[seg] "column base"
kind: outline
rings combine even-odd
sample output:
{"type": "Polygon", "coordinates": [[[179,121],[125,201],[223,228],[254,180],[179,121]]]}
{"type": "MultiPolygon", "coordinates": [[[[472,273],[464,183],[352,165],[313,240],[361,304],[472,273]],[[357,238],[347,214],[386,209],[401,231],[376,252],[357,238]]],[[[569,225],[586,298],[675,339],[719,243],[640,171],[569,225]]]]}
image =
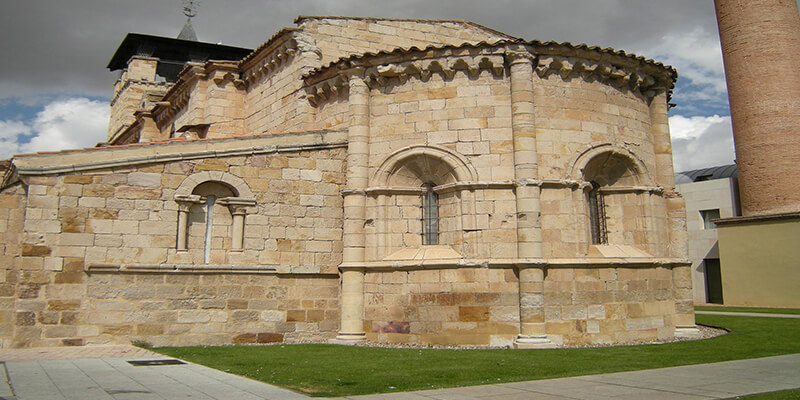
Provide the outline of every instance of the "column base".
{"type": "Polygon", "coordinates": [[[339,332],[339,334],[336,338],[332,340],[332,343],[339,344],[354,344],[366,340],[366,336],[364,332],[339,332]]]}
{"type": "Polygon", "coordinates": [[[675,328],[675,334],[674,332],[675,337],[699,337],[701,334],[699,330],[696,326],[680,326],[675,328]]]}
{"type": "Polygon", "coordinates": [[[541,336],[531,336],[519,335],[514,341],[514,347],[518,349],[545,349],[554,348],[558,347],[545,335],[541,336]]]}

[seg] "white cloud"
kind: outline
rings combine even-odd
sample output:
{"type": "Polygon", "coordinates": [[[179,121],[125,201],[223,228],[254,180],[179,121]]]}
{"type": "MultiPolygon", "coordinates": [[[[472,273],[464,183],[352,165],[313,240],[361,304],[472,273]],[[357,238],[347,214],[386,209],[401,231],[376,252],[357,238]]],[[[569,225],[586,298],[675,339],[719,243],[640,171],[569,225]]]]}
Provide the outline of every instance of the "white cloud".
{"type": "Polygon", "coordinates": [[[696,116],[689,118],[681,116],[673,116],[669,118],[672,140],[674,168],[676,172],[685,171],[709,167],[732,164],[735,159],[731,122],[730,117],[714,115],[709,117],[696,116]]]}
{"type": "Polygon", "coordinates": [[[676,67],[681,75],[696,84],[711,86],[714,90],[720,93],[725,93],[726,89],[720,42],[716,32],[708,32],[700,26],[690,31],[671,34],[662,38],[662,44],[655,49],[655,54],[663,58],[663,61],[676,67]]]}
{"type": "Polygon", "coordinates": [[[0,159],[4,159],[21,152],[28,153],[42,151],[54,151],[75,148],[90,147],[105,139],[109,113],[108,105],[102,102],[79,97],[62,100],[57,100],[48,104],[30,121],[24,121],[12,120],[0,121],[0,159]],[[35,135],[29,141],[25,141],[29,135],[35,135]]]}

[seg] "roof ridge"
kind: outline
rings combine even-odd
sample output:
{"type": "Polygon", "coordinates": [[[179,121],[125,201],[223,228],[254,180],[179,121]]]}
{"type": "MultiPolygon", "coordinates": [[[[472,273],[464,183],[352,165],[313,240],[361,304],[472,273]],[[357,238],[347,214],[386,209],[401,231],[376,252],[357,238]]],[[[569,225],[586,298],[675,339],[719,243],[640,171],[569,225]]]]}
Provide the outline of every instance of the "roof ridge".
{"type": "Polygon", "coordinates": [[[30,153],[15,154],[9,159],[0,161],[0,165],[4,162],[13,162],[13,159],[19,156],[27,156],[46,155],[68,153],[83,151],[88,151],[129,148],[184,142],[182,143],[188,143],[205,142],[221,140],[240,139],[255,138],[273,135],[310,133],[325,133],[338,131],[338,129],[330,129],[324,128],[322,129],[291,130],[268,132],[254,133],[221,137],[210,138],[188,139],[183,137],[179,137],[157,140],[146,142],[139,142],[115,145],[110,145],[48,151],[42,151],[30,153]]]}
{"type": "Polygon", "coordinates": [[[362,20],[391,21],[414,22],[443,23],[455,23],[475,27],[492,32],[498,35],[504,36],[509,39],[519,39],[519,38],[474,22],[466,20],[450,19],[437,19],[415,18],[402,18],[380,17],[368,17],[346,16],[338,16],[330,15],[326,16],[322,15],[299,15],[294,21],[294,23],[299,25],[304,19],[339,19],[362,20]]]}

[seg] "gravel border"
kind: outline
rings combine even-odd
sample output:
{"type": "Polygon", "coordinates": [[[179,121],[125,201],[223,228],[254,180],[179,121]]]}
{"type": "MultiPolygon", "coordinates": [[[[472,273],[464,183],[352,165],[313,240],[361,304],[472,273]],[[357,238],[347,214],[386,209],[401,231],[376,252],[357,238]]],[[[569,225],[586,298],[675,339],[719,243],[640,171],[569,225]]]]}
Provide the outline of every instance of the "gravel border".
{"type": "MultiPolygon", "coordinates": [[[[265,344],[262,345],[308,344],[332,344],[347,345],[357,347],[388,348],[411,349],[437,349],[460,350],[480,350],[484,349],[491,350],[513,348],[509,346],[462,345],[433,345],[406,343],[396,343],[363,341],[344,344],[333,339],[321,341],[319,340],[302,340],[265,344]]],[[[657,340],[647,340],[601,344],[567,345],[561,345],[554,347],[555,349],[576,348],[594,348],[628,346],[633,346],[670,343],[708,339],[724,335],[730,332],[726,329],[698,324],[699,336],[685,337],[675,337],[667,339],[657,340]]]]}

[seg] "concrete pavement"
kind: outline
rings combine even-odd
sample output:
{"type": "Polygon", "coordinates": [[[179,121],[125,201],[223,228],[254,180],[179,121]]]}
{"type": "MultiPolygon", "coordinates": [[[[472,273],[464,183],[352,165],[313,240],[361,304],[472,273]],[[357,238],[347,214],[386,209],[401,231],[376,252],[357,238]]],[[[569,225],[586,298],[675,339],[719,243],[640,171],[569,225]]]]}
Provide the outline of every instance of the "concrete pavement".
{"type": "MultiPolygon", "coordinates": [[[[172,360],[165,356],[132,346],[87,346],[43,349],[0,349],[0,400],[79,399],[83,400],[106,399],[199,399],[203,400],[296,399],[310,398],[291,391],[194,364],[133,366],[129,361],[144,360],[172,360]]],[[[377,400],[407,399],[411,400],[498,399],[505,400],[528,399],[559,400],[592,399],[665,399],[674,400],[705,399],[726,399],[753,394],[800,388],[800,353],[773,357],[639,371],[534,381],[457,388],[348,397],[342,399],[377,400]]],[[[775,317],[775,314],[758,314],[753,316],[775,317]]],[[[797,318],[793,315],[781,316],[785,318],[797,318]]]]}
{"type": "Polygon", "coordinates": [[[596,399],[638,399],[689,400],[714,399],[726,399],[753,394],[800,388],[800,354],[773,357],[639,371],[525,382],[390,394],[346,397],[346,399],[371,400],[387,400],[396,399],[413,400],[490,399],[511,400],[532,399],[553,400],[596,399]]]}

